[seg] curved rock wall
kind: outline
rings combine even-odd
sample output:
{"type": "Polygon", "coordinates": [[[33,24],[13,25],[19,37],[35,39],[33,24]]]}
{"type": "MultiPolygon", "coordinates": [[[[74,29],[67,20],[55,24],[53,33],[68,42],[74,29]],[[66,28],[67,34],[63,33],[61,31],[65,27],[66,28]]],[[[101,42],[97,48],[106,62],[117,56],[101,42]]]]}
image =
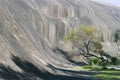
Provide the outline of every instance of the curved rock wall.
{"type": "Polygon", "coordinates": [[[68,31],[71,28],[77,27],[83,24],[88,25],[93,25],[95,26],[103,32],[104,39],[105,43],[105,50],[112,53],[119,53],[116,46],[113,41],[115,32],[119,27],[120,29],[120,9],[108,6],[107,6],[86,0],[0,0],[0,61],[4,64],[12,66],[16,66],[15,65],[11,59],[11,54],[13,54],[21,57],[28,61],[33,63],[37,66],[41,66],[42,68],[46,68],[45,66],[49,64],[51,64],[55,66],[64,67],[69,67],[70,62],[61,54],[57,54],[52,50],[57,47],[61,49],[64,49],[64,44],[63,46],[62,39],[63,37],[68,31]]]}

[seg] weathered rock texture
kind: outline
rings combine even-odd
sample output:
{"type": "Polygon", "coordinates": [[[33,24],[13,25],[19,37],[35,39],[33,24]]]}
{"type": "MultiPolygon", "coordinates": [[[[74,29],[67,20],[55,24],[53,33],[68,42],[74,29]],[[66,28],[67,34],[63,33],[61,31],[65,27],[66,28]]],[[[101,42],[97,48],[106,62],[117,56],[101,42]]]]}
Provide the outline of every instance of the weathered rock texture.
{"type": "Polygon", "coordinates": [[[44,69],[51,71],[47,66],[49,64],[59,68],[64,67],[70,67],[69,63],[70,64],[71,62],[66,59],[62,54],[56,53],[57,52],[53,50],[57,48],[63,49],[66,48],[63,46],[65,46],[62,41],[63,37],[68,31],[71,28],[77,27],[83,24],[88,25],[93,25],[95,26],[102,31],[104,40],[105,42],[105,50],[110,53],[119,54],[119,50],[118,52],[115,42],[114,44],[114,39],[115,31],[120,28],[120,9],[108,6],[107,6],[86,0],[0,0],[0,62],[6,65],[12,66],[11,67],[15,70],[20,70],[20,68],[16,66],[16,64],[11,59],[11,55],[19,56],[23,59],[32,63],[38,67],[44,69]]]}

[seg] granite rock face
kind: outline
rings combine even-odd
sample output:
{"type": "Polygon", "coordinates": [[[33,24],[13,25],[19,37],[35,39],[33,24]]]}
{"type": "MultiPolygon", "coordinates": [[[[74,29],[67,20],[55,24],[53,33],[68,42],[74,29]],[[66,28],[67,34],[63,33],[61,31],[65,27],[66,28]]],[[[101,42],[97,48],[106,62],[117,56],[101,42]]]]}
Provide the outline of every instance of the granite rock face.
{"type": "Polygon", "coordinates": [[[115,33],[120,27],[120,9],[118,8],[108,6],[89,1],[90,0],[0,0],[0,62],[6,65],[8,65],[15,69],[15,70],[19,70],[19,69],[11,59],[11,55],[19,56],[23,59],[32,63],[38,67],[39,67],[50,70],[46,66],[49,64],[58,67],[70,67],[71,62],[70,62],[61,54],[56,53],[54,50],[55,48],[64,49],[65,47],[64,43],[62,41],[64,35],[66,35],[70,28],[74,28],[84,24],[87,25],[93,25],[103,32],[104,45],[106,52],[110,52],[111,56],[113,52],[116,56],[116,54],[120,54],[115,43],[114,42],[114,37],[115,33]]]}

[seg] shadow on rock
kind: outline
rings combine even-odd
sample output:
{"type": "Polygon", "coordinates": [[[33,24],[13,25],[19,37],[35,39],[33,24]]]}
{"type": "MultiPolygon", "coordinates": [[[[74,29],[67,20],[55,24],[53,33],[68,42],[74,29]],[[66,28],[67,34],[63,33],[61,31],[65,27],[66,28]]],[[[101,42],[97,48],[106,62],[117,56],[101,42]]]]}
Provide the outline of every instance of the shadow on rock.
{"type": "MultiPolygon", "coordinates": [[[[85,77],[78,76],[72,75],[73,76],[61,75],[57,75],[57,74],[55,75],[51,73],[47,72],[49,71],[42,70],[42,71],[35,66],[31,63],[26,61],[22,61],[20,58],[13,56],[12,59],[17,66],[24,71],[21,73],[22,72],[18,72],[14,70],[9,67],[5,67],[7,66],[1,64],[0,67],[0,78],[4,79],[5,80],[94,80],[94,78],[89,79],[85,77]]],[[[70,74],[71,73],[75,74],[74,73],[76,72],[71,72],[66,70],[66,71],[59,69],[55,68],[52,66],[48,65],[48,67],[53,68],[57,70],[59,70],[70,74]]]]}
{"type": "Polygon", "coordinates": [[[76,65],[81,66],[87,65],[87,64],[81,61],[82,62],[78,61],[80,62],[73,61],[75,60],[72,60],[70,55],[68,55],[69,53],[57,47],[53,49],[53,52],[60,54],[61,54],[70,62],[74,64],[72,65],[76,65]]]}

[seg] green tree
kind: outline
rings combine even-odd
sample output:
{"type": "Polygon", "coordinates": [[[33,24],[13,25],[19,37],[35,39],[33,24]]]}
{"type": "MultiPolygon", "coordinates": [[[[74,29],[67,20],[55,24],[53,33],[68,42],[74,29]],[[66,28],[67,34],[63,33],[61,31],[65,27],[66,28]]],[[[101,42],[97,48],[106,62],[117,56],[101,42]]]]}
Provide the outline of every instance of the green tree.
{"type": "Polygon", "coordinates": [[[65,42],[68,43],[68,42],[71,43],[74,48],[72,49],[78,50],[78,52],[82,55],[86,57],[93,57],[93,56],[97,58],[101,59],[101,53],[103,46],[101,42],[97,36],[97,34],[100,32],[95,28],[97,27],[91,26],[82,26],[76,29],[71,29],[68,33],[64,38],[65,42]]]}

